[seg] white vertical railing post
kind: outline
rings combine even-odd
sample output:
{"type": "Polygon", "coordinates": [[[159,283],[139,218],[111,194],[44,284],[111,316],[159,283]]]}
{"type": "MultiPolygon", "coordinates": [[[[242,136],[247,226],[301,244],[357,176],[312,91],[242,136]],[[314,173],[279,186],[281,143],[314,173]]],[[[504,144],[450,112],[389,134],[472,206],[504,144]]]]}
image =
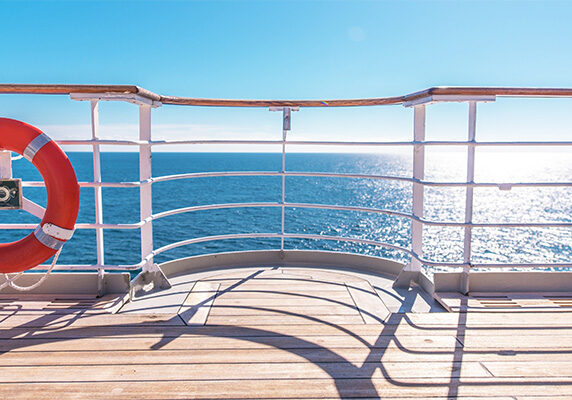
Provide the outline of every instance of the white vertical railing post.
{"type": "MultiPolygon", "coordinates": [[[[467,161],[467,183],[474,183],[475,157],[475,146],[474,146],[476,134],[476,101],[469,101],[469,107],[468,130],[467,161]]],[[[463,268],[460,291],[466,295],[470,289],[469,280],[471,257],[471,251],[472,229],[469,225],[464,228],[464,243],[463,262],[466,264],[463,268]]],[[[465,223],[469,224],[472,223],[473,209],[473,194],[474,188],[471,186],[466,186],[466,193],[465,223]]]]}
{"type": "Polygon", "coordinates": [[[281,251],[284,251],[285,217],[285,176],[286,154],[286,146],[287,134],[291,129],[291,108],[285,107],[283,110],[283,124],[282,147],[282,166],[281,173],[282,181],[281,212],[281,251]]]}
{"type": "MultiPolygon", "coordinates": [[[[414,107],[414,133],[413,160],[413,178],[420,181],[424,179],[425,159],[425,145],[419,143],[425,141],[425,113],[426,115],[425,105],[418,105],[414,107]]],[[[418,218],[423,218],[424,202],[424,188],[423,184],[415,182],[412,188],[412,207],[413,215],[418,218]]],[[[413,220],[411,226],[412,250],[417,256],[422,257],[423,253],[423,225],[420,221],[413,220]]],[[[409,270],[417,272],[421,270],[421,262],[412,257],[409,270]]]]}
{"type": "Polygon", "coordinates": [[[0,150],[0,179],[11,179],[12,177],[11,152],[6,150],[0,150]]]}
{"type": "MultiPolygon", "coordinates": [[[[413,156],[413,176],[414,182],[412,186],[412,210],[414,217],[420,219],[423,217],[424,205],[424,186],[421,182],[424,178],[425,156],[425,117],[425,104],[414,105],[414,133],[413,156]]],[[[395,288],[407,288],[411,286],[411,282],[417,280],[421,270],[421,262],[412,256],[410,261],[399,274],[395,280],[393,286],[395,288]]],[[[412,251],[417,257],[422,258],[423,252],[423,224],[420,220],[413,219],[411,222],[411,247],[412,251]]]]}
{"type": "MultiPolygon", "coordinates": [[[[98,183],[102,183],[100,145],[96,143],[93,143],[92,154],[93,152],[93,170],[94,182],[98,183]]],[[[95,185],[94,190],[95,224],[103,224],[102,186],[95,185]]],[[[91,122],[92,140],[99,140],[99,121],[98,100],[90,100],[91,110],[91,122]]],[[[96,228],[96,237],[97,265],[103,266],[105,262],[104,240],[103,229],[101,228],[96,228]]],[[[103,285],[104,271],[102,268],[98,268],[98,290],[99,294],[103,294],[103,285]]]]}
{"type": "MultiPolygon", "coordinates": [[[[151,145],[148,143],[151,139],[151,105],[139,105],[139,140],[147,143],[140,144],[139,149],[139,159],[140,181],[147,181],[152,177],[151,150],[151,145]]],[[[140,220],[143,221],[152,216],[152,188],[150,182],[145,182],[140,187],[140,220]]],[[[143,260],[151,254],[153,250],[153,230],[151,221],[147,221],[141,228],[141,256],[143,260]]],[[[153,258],[148,258],[148,263],[143,266],[143,271],[146,272],[153,270],[153,258]]]]}

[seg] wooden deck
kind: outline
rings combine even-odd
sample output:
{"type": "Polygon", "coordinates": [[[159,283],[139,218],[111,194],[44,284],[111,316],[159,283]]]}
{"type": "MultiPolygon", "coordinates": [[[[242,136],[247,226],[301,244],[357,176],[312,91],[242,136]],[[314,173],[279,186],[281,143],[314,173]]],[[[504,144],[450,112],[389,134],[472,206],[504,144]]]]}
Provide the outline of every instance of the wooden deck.
{"type": "Polygon", "coordinates": [[[124,304],[124,297],[110,296],[99,300],[45,297],[0,297],[0,399],[159,399],[230,398],[329,399],[333,398],[530,399],[572,399],[572,313],[572,309],[554,311],[498,310],[471,312],[431,312],[440,310],[414,291],[392,292],[389,281],[320,270],[244,269],[216,274],[180,277],[170,292],[156,294],[138,302],[124,304]]]}

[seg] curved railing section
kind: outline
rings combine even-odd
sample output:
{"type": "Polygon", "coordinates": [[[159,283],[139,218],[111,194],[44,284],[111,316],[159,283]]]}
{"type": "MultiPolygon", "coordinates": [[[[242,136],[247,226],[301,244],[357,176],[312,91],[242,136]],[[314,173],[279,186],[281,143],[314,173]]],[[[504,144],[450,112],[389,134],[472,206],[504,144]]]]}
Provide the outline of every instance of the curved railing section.
{"type": "MultiPolygon", "coordinates": [[[[572,97],[572,89],[552,88],[503,88],[437,87],[406,95],[371,99],[335,100],[238,100],[202,99],[159,95],[135,86],[123,85],[18,85],[0,84],[0,94],[49,94],[70,95],[71,99],[91,102],[91,140],[59,140],[60,145],[87,145],[93,148],[94,181],[80,182],[81,188],[93,188],[95,196],[95,223],[77,223],[76,229],[96,230],[97,263],[93,265],[59,265],[57,269],[70,270],[148,270],[153,268],[155,256],[183,246],[211,241],[251,239],[280,239],[280,249],[284,251],[284,241],[292,239],[348,242],[385,248],[403,253],[411,259],[409,270],[420,270],[422,266],[449,268],[461,268],[468,273],[473,268],[571,268],[572,263],[477,263],[472,260],[472,228],[572,228],[572,222],[477,223],[473,221],[473,189],[478,188],[497,188],[503,190],[527,187],[572,187],[572,181],[544,182],[475,182],[475,149],[481,147],[572,147],[572,141],[476,141],[476,110],[478,102],[493,102],[498,96],[519,97],[572,97]],[[151,109],[164,105],[231,107],[266,107],[283,114],[282,140],[152,140],[151,109]],[[411,141],[310,141],[288,140],[292,111],[302,107],[358,107],[392,105],[397,104],[413,109],[413,137],[411,141]],[[276,145],[282,147],[282,168],[277,171],[237,171],[199,172],[160,176],[151,176],[151,149],[162,146],[195,145],[276,145]],[[408,177],[376,174],[290,171],[286,168],[286,148],[293,145],[297,146],[396,147],[411,148],[413,153],[413,175],[408,177]],[[281,177],[281,200],[272,202],[217,203],[185,207],[153,213],[152,186],[162,182],[223,177],[281,177]],[[412,185],[412,212],[408,212],[361,206],[292,202],[286,202],[286,180],[290,177],[331,178],[390,181],[412,185]],[[171,216],[213,210],[239,208],[273,208],[281,210],[281,222],[274,232],[254,233],[218,234],[182,240],[156,248],[153,242],[153,222],[171,216]],[[407,220],[411,222],[411,240],[408,247],[362,238],[288,232],[284,211],[292,208],[381,214],[407,220]],[[469,105],[467,139],[455,141],[430,141],[425,139],[426,107],[438,102],[465,102],[469,105]],[[98,105],[102,101],[122,101],[138,105],[140,113],[139,140],[108,140],[99,138],[98,105]],[[425,148],[432,146],[467,146],[467,179],[462,182],[440,182],[425,180],[425,148]],[[434,220],[423,217],[424,187],[457,187],[465,189],[465,211],[464,222],[434,220]],[[440,262],[423,257],[424,226],[452,227],[464,229],[463,258],[454,262],[440,262]],[[127,182],[107,182],[102,180],[100,147],[105,146],[134,147],[139,150],[139,180],[127,182]],[[140,192],[140,218],[138,222],[114,224],[103,223],[102,188],[138,188],[140,192]],[[141,262],[131,265],[108,265],[104,263],[104,230],[140,230],[141,262]]],[[[36,224],[16,224],[0,223],[0,229],[34,229],[36,224]]],[[[42,207],[24,201],[24,210],[41,217],[42,207]]],[[[43,187],[43,182],[30,181],[22,183],[24,187],[43,187]]],[[[0,157],[0,163],[10,163],[11,157],[0,157]]]]}

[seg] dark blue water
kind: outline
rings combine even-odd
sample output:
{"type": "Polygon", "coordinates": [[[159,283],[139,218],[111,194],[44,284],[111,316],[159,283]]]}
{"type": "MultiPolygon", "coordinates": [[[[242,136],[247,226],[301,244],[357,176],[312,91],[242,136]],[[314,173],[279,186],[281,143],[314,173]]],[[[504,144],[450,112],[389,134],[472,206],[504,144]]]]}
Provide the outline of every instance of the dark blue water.
{"type": "MultiPolygon", "coordinates": [[[[281,198],[281,177],[216,177],[153,183],[153,213],[182,207],[218,203],[257,202],[278,202],[281,198]]],[[[286,182],[286,201],[370,207],[411,212],[411,184],[392,181],[336,178],[287,177],[286,182]]],[[[233,233],[280,233],[280,208],[242,208],[201,211],[167,217],[153,222],[155,248],[185,239],[233,233]]],[[[408,247],[410,240],[410,222],[406,219],[371,213],[300,209],[286,209],[286,232],[364,238],[408,247]]],[[[570,262],[572,258],[572,244],[569,229],[504,230],[474,230],[474,261],[491,262],[513,262],[515,258],[525,262],[570,262]]],[[[483,190],[475,192],[475,220],[510,222],[511,216],[522,215],[516,219],[569,221],[572,210],[570,189],[540,189],[504,192],[483,190]],[[539,197],[545,202],[538,206],[539,197]]],[[[153,153],[153,176],[212,171],[279,171],[281,167],[281,154],[237,153],[153,153]]],[[[370,154],[287,154],[287,170],[376,174],[411,176],[411,159],[408,155],[370,154]]],[[[280,241],[275,239],[249,239],[205,242],[175,249],[157,256],[158,262],[205,253],[280,248],[280,241]]],[[[139,221],[139,188],[103,188],[104,223],[134,223],[139,221]]],[[[460,262],[462,257],[462,228],[426,228],[425,255],[437,261],[460,262]]],[[[105,230],[105,264],[134,264],[140,262],[140,245],[139,230],[105,230]]],[[[460,222],[464,217],[464,189],[426,189],[426,215],[435,219],[460,222]]],[[[409,258],[402,253],[378,247],[345,242],[289,239],[284,246],[288,249],[338,250],[387,257],[405,262],[409,258]]],[[[138,153],[102,153],[102,174],[105,181],[138,181],[138,153]]],[[[78,230],[71,241],[64,247],[59,264],[92,264],[96,262],[95,234],[94,230],[78,230]]],[[[427,175],[434,179],[462,179],[464,158],[428,162],[427,175]]],[[[68,153],[80,181],[93,181],[92,153],[68,153]]],[[[81,203],[78,222],[94,222],[94,189],[84,188],[81,192],[81,203]]],[[[42,180],[36,170],[26,160],[14,161],[14,175],[28,180],[42,180]]],[[[36,218],[21,211],[0,211],[1,222],[39,222],[36,218]]],[[[45,188],[24,188],[25,196],[45,206],[45,188]]],[[[0,233],[0,241],[7,242],[22,237],[30,231],[5,230],[0,233]]],[[[534,173],[540,178],[547,171],[544,167],[534,173]]],[[[486,179],[486,170],[480,174],[486,179]]]]}

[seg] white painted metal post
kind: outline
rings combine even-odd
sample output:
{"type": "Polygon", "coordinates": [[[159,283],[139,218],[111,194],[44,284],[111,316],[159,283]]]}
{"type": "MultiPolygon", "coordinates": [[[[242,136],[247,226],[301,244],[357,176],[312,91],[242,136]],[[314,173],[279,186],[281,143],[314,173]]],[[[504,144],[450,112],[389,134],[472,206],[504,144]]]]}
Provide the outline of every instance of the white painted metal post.
{"type": "Polygon", "coordinates": [[[281,173],[282,179],[281,216],[281,251],[284,251],[285,218],[285,168],[286,162],[285,158],[286,150],[286,145],[287,133],[291,128],[291,109],[287,107],[283,109],[283,127],[282,150],[282,168],[281,173]]]}
{"type": "MultiPolygon", "coordinates": [[[[467,183],[474,183],[475,155],[475,146],[471,144],[475,143],[476,127],[476,101],[469,101],[469,107],[468,130],[467,163],[467,183]]],[[[464,232],[464,245],[463,262],[468,265],[463,267],[463,271],[461,283],[460,291],[466,294],[469,292],[469,278],[471,258],[471,251],[472,229],[470,226],[466,226],[464,232]]],[[[473,194],[474,188],[470,186],[466,186],[466,193],[465,223],[472,224],[473,208],[473,194]]]]}
{"type": "MultiPolygon", "coordinates": [[[[140,181],[147,181],[152,177],[151,150],[151,145],[147,143],[139,145],[139,155],[140,181]]],[[[148,143],[151,139],[151,105],[139,105],[139,139],[148,143]]],[[[140,219],[143,221],[152,216],[152,190],[151,183],[147,182],[140,185],[140,219]]],[[[142,260],[151,254],[153,250],[153,233],[152,224],[149,220],[141,228],[141,254],[142,260]]],[[[153,270],[153,258],[150,258],[148,263],[142,268],[145,273],[153,270]]]]}
{"type": "MultiPolygon", "coordinates": [[[[419,180],[424,180],[424,171],[425,145],[416,143],[425,141],[425,105],[418,105],[414,107],[414,141],[416,142],[413,147],[413,178],[419,180]]],[[[413,215],[419,218],[423,218],[424,198],[424,186],[420,183],[413,183],[412,194],[413,197],[412,202],[413,215]]],[[[417,256],[422,257],[423,251],[423,223],[413,220],[411,228],[412,244],[412,250],[417,256]]],[[[412,258],[409,271],[420,271],[421,267],[421,262],[412,258]]]]}
{"type": "MultiPolygon", "coordinates": [[[[99,123],[98,100],[91,100],[91,120],[92,140],[96,140],[99,139],[99,123]]],[[[100,145],[95,143],[93,145],[93,168],[94,182],[100,183],[102,182],[101,169],[101,164],[100,145]]],[[[103,224],[102,190],[101,186],[94,186],[95,216],[95,224],[103,224]]],[[[103,228],[96,228],[97,260],[97,265],[104,265],[104,243],[103,228]]],[[[99,268],[98,272],[101,278],[102,277],[103,271],[99,268]]]]}
{"type": "Polygon", "coordinates": [[[10,151],[2,150],[0,150],[0,178],[5,179],[11,179],[12,177],[11,153],[10,151]]]}

